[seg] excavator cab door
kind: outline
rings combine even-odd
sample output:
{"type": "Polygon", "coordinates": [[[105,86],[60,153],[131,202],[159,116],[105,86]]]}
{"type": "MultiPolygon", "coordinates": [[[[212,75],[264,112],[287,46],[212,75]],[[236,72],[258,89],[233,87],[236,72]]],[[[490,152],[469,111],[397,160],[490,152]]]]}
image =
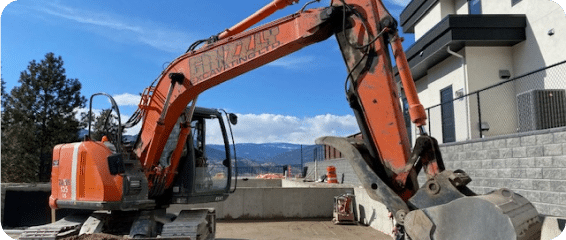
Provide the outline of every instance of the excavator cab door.
{"type": "Polygon", "coordinates": [[[209,109],[196,107],[190,124],[191,132],[188,137],[180,164],[177,179],[172,189],[172,203],[181,203],[186,204],[222,201],[226,199],[229,194],[231,185],[232,171],[230,148],[224,120],[221,113],[214,109],[209,109]]]}

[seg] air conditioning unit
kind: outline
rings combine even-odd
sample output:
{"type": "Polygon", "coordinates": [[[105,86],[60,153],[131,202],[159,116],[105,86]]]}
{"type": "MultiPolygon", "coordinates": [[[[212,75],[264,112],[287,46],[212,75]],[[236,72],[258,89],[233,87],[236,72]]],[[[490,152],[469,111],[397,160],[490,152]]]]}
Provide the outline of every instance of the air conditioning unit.
{"type": "Polygon", "coordinates": [[[518,131],[522,132],[566,126],[566,89],[541,89],[539,90],[532,90],[517,95],[518,131]]]}

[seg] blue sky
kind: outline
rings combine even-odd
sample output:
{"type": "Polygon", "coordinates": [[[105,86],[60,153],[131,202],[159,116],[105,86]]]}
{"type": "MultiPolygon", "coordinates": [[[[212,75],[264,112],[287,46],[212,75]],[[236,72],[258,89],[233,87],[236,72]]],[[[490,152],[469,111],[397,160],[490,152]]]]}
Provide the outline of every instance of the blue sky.
{"type": "MultiPolygon", "coordinates": [[[[77,78],[82,84],[82,94],[88,98],[92,93],[105,92],[114,96],[119,103],[122,114],[127,117],[137,108],[138,96],[158,75],[167,63],[183,53],[192,42],[218,33],[245,18],[271,0],[226,1],[174,1],[170,0],[154,1],[72,1],[68,0],[52,1],[19,0],[9,4],[2,12],[1,23],[1,74],[9,90],[18,85],[19,73],[24,71],[31,60],[39,61],[50,51],[62,57],[68,78],[77,78]]],[[[313,144],[316,137],[326,135],[344,136],[358,132],[357,124],[345,99],[344,82],[347,73],[335,39],[332,37],[324,42],[313,45],[220,85],[202,94],[196,104],[200,106],[226,109],[241,116],[239,123],[234,129],[237,142],[287,142],[313,144]]],[[[393,16],[397,18],[408,0],[384,0],[393,16]]],[[[302,1],[276,13],[262,23],[294,13],[308,1],[302,1]]],[[[110,107],[102,97],[92,104],[98,110],[110,107]]],[[[323,7],[329,5],[329,0],[324,0],[308,7],[323,7]]],[[[413,35],[406,35],[405,48],[409,47],[413,40],[413,35]]]]}

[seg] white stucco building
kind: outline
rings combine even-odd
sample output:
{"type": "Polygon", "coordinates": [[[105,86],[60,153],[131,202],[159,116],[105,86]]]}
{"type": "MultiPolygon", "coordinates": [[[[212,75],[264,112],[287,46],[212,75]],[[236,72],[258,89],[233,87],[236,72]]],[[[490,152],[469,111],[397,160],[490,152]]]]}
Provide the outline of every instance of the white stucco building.
{"type": "MultiPolygon", "coordinates": [[[[552,100],[553,119],[561,119],[553,127],[566,125],[566,105],[562,106],[566,98],[562,93],[566,87],[566,64],[562,64],[566,59],[566,16],[564,10],[557,4],[549,0],[412,0],[401,14],[399,23],[405,33],[414,33],[415,42],[406,52],[421,101],[425,108],[429,108],[429,132],[442,143],[474,139],[483,136],[494,136],[526,131],[523,109],[538,109],[542,107],[535,101],[520,102],[520,95],[535,89],[545,89],[540,96],[552,100]],[[499,83],[502,85],[476,94],[477,91],[499,83]],[[458,100],[452,100],[469,94],[471,95],[458,100]],[[478,95],[481,109],[478,114],[478,95]],[[480,117],[484,130],[480,131],[480,117]],[[552,67],[546,70],[536,71],[547,67],[552,67]],[[451,102],[438,106],[442,102],[451,102]]],[[[415,131],[414,127],[410,130],[414,142],[415,131]]],[[[534,117],[543,113],[531,113],[534,117]]]]}

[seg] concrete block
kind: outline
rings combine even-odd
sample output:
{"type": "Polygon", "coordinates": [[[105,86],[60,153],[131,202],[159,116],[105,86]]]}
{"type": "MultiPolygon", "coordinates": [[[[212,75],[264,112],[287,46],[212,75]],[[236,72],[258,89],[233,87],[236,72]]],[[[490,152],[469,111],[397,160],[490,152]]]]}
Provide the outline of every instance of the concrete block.
{"type": "MultiPolygon", "coordinates": [[[[558,181],[550,181],[550,187],[551,191],[556,192],[566,192],[566,180],[560,180],[558,181]]],[[[562,202],[565,203],[566,203],[566,202],[562,202]]]]}
{"type": "Polygon", "coordinates": [[[497,159],[493,160],[493,168],[498,169],[506,168],[506,161],[508,160],[504,159],[497,159]]]}
{"type": "Polygon", "coordinates": [[[519,160],[516,158],[509,158],[511,159],[506,159],[506,167],[509,168],[517,168],[519,165],[519,160]]]}
{"type": "Polygon", "coordinates": [[[507,148],[503,149],[500,149],[500,157],[498,158],[504,159],[508,158],[512,158],[513,154],[513,152],[512,148],[507,148]]]}
{"type": "Polygon", "coordinates": [[[513,155],[512,153],[513,158],[520,158],[525,157],[527,156],[526,151],[526,147],[515,147],[517,148],[513,148],[513,155]]]}
{"type": "Polygon", "coordinates": [[[521,146],[532,146],[536,144],[536,135],[533,135],[529,136],[525,136],[520,138],[521,144],[521,146]]]}
{"type": "MultiPolygon", "coordinates": [[[[553,156],[552,159],[552,167],[561,168],[566,168],[566,156],[553,156]]],[[[566,176],[564,176],[565,181],[566,180],[566,176]]]]}
{"type": "Polygon", "coordinates": [[[441,152],[444,154],[444,153],[448,154],[449,153],[453,153],[454,151],[454,146],[448,146],[444,147],[440,147],[441,152]]]}
{"type": "Polygon", "coordinates": [[[507,140],[506,138],[506,143],[507,147],[511,148],[516,147],[517,147],[521,146],[521,142],[520,138],[508,138],[507,140]]]}
{"type": "Polygon", "coordinates": [[[485,169],[489,169],[493,168],[493,161],[495,160],[489,159],[487,160],[483,160],[482,163],[482,168],[485,169]]]}
{"type": "Polygon", "coordinates": [[[462,169],[462,161],[454,161],[453,164],[453,169],[462,169]]]}
{"type": "Polygon", "coordinates": [[[554,134],[553,132],[554,142],[557,143],[566,143],[566,132],[555,132],[554,134]]]}
{"type": "Polygon", "coordinates": [[[548,204],[538,203],[533,203],[533,204],[539,213],[540,214],[549,214],[550,212],[550,208],[548,204]]]}
{"type": "Polygon", "coordinates": [[[457,144],[459,145],[454,145],[454,151],[457,152],[462,152],[463,150],[463,145],[461,144],[457,144]]]}
{"type": "Polygon", "coordinates": [[[500,188],[508,188],[514,191],[525,190],[522,188],[523,184],[521,181],[521,179],[501,179],[500,184],[499,184],[495,187],[500,188]]]}
{"type": "Polygon", "coordinates": [[[498,171],[498,177],[501,178],[511,178],[513,174],[513,170],[516,170],[514,169],[501,169],[499,170],[498,171]]]}
{"type": "Polygon", "coordinates": [[[475,183],[474,187],[475,186],[477,186],[484,187],[489,185],[488,180],[489,179],[481,178],[477,177],[479,178],[472,179],[472,182],[470,183],[475,183]]]}
{"type": "Polygon", "coordinates": [[[549,215],[556,216],[562,216],[562,217],[566,216],[566,206],[556,205],[549,205],[549,215]]]}
{"type": "Polygon", "coordinates": [[[561,204],[560,193],[550,192],[541,192],[541,199],[546,203],[557,204],[561,204]]]}
{"type": "Polygon", "coordinates": [[[546,179],[551,179],[560,180],[564,178],[565,175],[566,177],[566,169],[558,168],[544,168],[543,171],[543,178],[546,179]]]}
{"type": "Polygon", "coordinates": [[[532,180],[526,179],[518,179],[516,189],[527,190],[527,189],[531,189],[533,188],[533,184],[532,180]]]}
{"type": "Polygon", "coordinates": [[[475,161],[471,161],[470,165],[470,169],[482,169],[482,161],[480,160],[473,160],[475,161]]]}
{"type": "MultiPolygon", "coordinates": [[[[550,181],[548,180],[533,180],[533,190],[542,191],[551,191],[550,181]]],[[[544,174],[543,175],[544,177],[544,174]]]]}
{"type": "Polygon", "coordinates": [[[495,159],[499,158],[500,154],[500,153],[499,149],[491,149],[487,151],[487,158],[491,159],[495,159]]]}
{"type": "Polygon", "coordinates": [[[555,157],[539,157],[535,158],[535,166],[538,167],[552,167],[553,165],[553,158],[555,157]]]}
{"type": "Polygon", "coordinates": [[[527,168],[526,171],[526,178],[531,179],[541,179],[543,175],[542,174],[542,168],[527,168]]]}
{"type": "Polygon", "coordinates": [[[464,152],[468,152],[473,150],[472,148],[472,144],[470,143],[465,143],[467,144],[463,144],[463,150],[464,152]]]}
{"type": "Polygon", "coordinates": [[[532,158],[520,158],[519,161],[519,167],[524,168],[530,167],[534,167],[535,165],[535,159],[531,157],[532,158]]]}
{"type": "Polygon", "coordinates": [[[498,174],[498,171],[500,170],[492,169],[487,169],[483,171],[486,173],[486,178],[497,178],[498,174]]]}
{"type": "Polygon", "coordinates": [[[495,149],[495,146],[494,141],[485,141],[487,142],[483,142],[483,149],[489,150],[491,149],[495,149]]]}
{"type": "Polygon", "coordinates": [[[526,151],[527,157],[542,157],[544,153],[544,147],[542,146],[528,146],[530,147],[526,147],[526,151]]]}
{"type": "Polygon", "coordinates": [[[475,151],[474,154],[474,159],[478,160],[482,160],[486,159],[488,155],[488,151],[486,150],[478,150],[480,151],[475,151]]]}
{"type": "Polygon", "coordinates": [[[527,191],[526,196],[523,196],[529,200],[529,201],[534,202],[540,202],[541,200],[541,196],[540,191],[527,191]]]}
{"type": "Polygon", "coordinates": [[[464,153],[466,154],[465,160],[471,160],[475,159],[476,155],[474,153],[476,152],[471,151],[469,152],[464,153]]]}
{"type": "Polygon", "coordinates": [[[554,134],[552,133],[546,133],[548,134],[536,135],[536,144],[539,145],[543,145],[550,144],[554,143],[554,134]]]}
{"type": "Polygon", "coordinates": [[[483,142],[475,142],[477,143],[472,143],[472,150],[474,151],[478,151],[483,149],[483,142]]]}
{"type": "Polygon", "coordinates": [[[555,156],[562,155],[563,151],[562,150],[562,144],[549,144],[544,146],[544,156],[555,156]]]}
{"type": "Polygon", "coordinates": [[[456,157],[457,157],[457,154],[451,153],[442,153],[442,157],[445,162],[448,162],[452,160],[456,157]]]}
{"type": "Polygon", "coordinates": [[[487,177],[486,176],[486,172],[485,170],[487,169],[483,168],[485,169],[481,169],[477,170],[476,174],[475,172],[475,177],[471,179],[474,181],[476,181],[476,179],[481,178],[487,177]]]}
{"type": "Polygon", "coordinates": [[[507,147],[506,140],[507,139],[498,139],[500,140],[496,140],[492,141],[494,142],[494,148],[499,149],[505,148],[507,147]]]}

